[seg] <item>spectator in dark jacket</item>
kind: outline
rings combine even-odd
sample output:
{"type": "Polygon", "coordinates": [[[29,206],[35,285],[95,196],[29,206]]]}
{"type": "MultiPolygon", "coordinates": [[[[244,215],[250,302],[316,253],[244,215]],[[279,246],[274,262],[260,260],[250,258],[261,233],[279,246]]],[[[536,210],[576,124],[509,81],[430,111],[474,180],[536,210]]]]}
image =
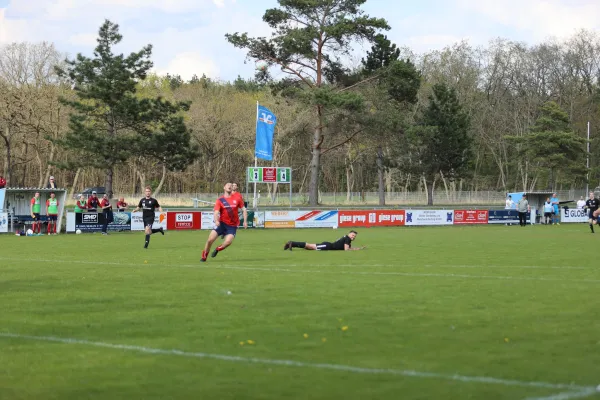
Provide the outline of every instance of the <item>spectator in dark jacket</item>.
{"type": "Polygon", "coordinates": [[[47,188],[53,189],[57,189],[58,187],[56,182],[54,176],[50,176],[49,179],[47,186],[47,188]]]}

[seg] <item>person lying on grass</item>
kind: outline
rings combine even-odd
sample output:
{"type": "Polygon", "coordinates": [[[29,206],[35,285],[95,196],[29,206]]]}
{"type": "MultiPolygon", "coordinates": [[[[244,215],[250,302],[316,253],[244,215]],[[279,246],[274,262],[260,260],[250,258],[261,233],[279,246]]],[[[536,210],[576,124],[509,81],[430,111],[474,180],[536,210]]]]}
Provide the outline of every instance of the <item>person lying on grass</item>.
{"type": "Polygon", "coordinates": [[[365,249],[367,246],[352,248],[351,246],[351,242],[354,241],[357,235],[356,231],[352,230],[346,235],[334,242],[322,242],[317,244],[302,242],[289,241],[284,245],[284,250],[288,250],[292,251],[293,248],[302,248],[306,250],[318,250],[322,251],[329,250],[342,250],[346,251],[351,250],[358,250],[365,249]]]}

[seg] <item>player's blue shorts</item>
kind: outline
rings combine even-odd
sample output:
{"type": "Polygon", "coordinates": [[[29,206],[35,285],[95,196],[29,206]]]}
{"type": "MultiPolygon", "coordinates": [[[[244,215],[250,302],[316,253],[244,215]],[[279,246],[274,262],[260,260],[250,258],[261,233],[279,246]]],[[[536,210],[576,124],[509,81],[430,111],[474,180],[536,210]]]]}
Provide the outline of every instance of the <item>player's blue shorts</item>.
{"type": "Polygon", "coordinates": [[[559,208],[554,208],[554,214],[556,215],[560,215],[560,211],[559,208]]]}
{"type": "Polygon", "coordinates": [[[219,226],[214,228],[214,229],[217,233],[219,236],[223,237],[227,235],[232,235],[235,237],[237,229],[237,227],[228,225],[222,222],[220,222],[219,226]]]}
{"type": "Polygon", "coordinates": [[[34,216],[33,220],[36,221],[41,221],[40,215],[39,213],[35,213],[33,214],[34,216]]]}
{"type": "Polygon", "coordinates": [[[56,215],[48,215],[47,218],[48,221],[57,221],[58,216],[56,215]]]}

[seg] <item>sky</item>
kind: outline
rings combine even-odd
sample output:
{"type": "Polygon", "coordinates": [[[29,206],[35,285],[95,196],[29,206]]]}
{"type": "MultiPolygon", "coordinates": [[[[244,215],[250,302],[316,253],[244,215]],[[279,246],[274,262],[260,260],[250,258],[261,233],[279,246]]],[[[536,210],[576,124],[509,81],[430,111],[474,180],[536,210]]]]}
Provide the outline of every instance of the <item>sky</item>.
{"type": "MultiPolygon", "coordinates": [[[[247,32],[252,36],[269,36],[271,29],[261,20],[264,10],[277,6],[277,0],[0,0],[0,45],[15,42],[53,42],[58,50],[73,57],[80,52],[87,56],[92,54],[99,27],[106,18],[119,24],[124,38],[117,50],[128,54],[149,43],[153,45],[154,72],[161,74],[179,74],[185,79],[204,74],[214,79],[233,80],[239,75],[247,78],[253,75],[254,63],[245,64],[245,52],[230,45],[224,38],[225,33],[247,32]]],[[[591,0],[367,0],[363,8],[370,16],[386,18],[392,29],[386,34],[396,45],[410,47],[416,54],[436,50],[466,39],[473,45],[485,45],[489,40],[499,37],[535,44],[551,37],[566,38],[582,28],[600,32],[600,0],[591,0]]],[[[355,48],[354,54],[359,54],[369,47],[355,48]]]]}

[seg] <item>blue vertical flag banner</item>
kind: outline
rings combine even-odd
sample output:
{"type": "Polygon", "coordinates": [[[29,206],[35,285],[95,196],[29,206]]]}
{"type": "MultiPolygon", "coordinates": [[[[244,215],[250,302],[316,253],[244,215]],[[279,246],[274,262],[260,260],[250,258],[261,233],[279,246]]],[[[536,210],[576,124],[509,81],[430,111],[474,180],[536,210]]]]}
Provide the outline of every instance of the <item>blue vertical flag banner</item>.
{"type": "Polygon", "coordinates": [[[257,113],[256,138],[255,151],[255,157],[266,160],[273,160],[273,141],[274,131],[277,120],[275,115],[268,109],[262,106],[258,106],[257,113]]]}

